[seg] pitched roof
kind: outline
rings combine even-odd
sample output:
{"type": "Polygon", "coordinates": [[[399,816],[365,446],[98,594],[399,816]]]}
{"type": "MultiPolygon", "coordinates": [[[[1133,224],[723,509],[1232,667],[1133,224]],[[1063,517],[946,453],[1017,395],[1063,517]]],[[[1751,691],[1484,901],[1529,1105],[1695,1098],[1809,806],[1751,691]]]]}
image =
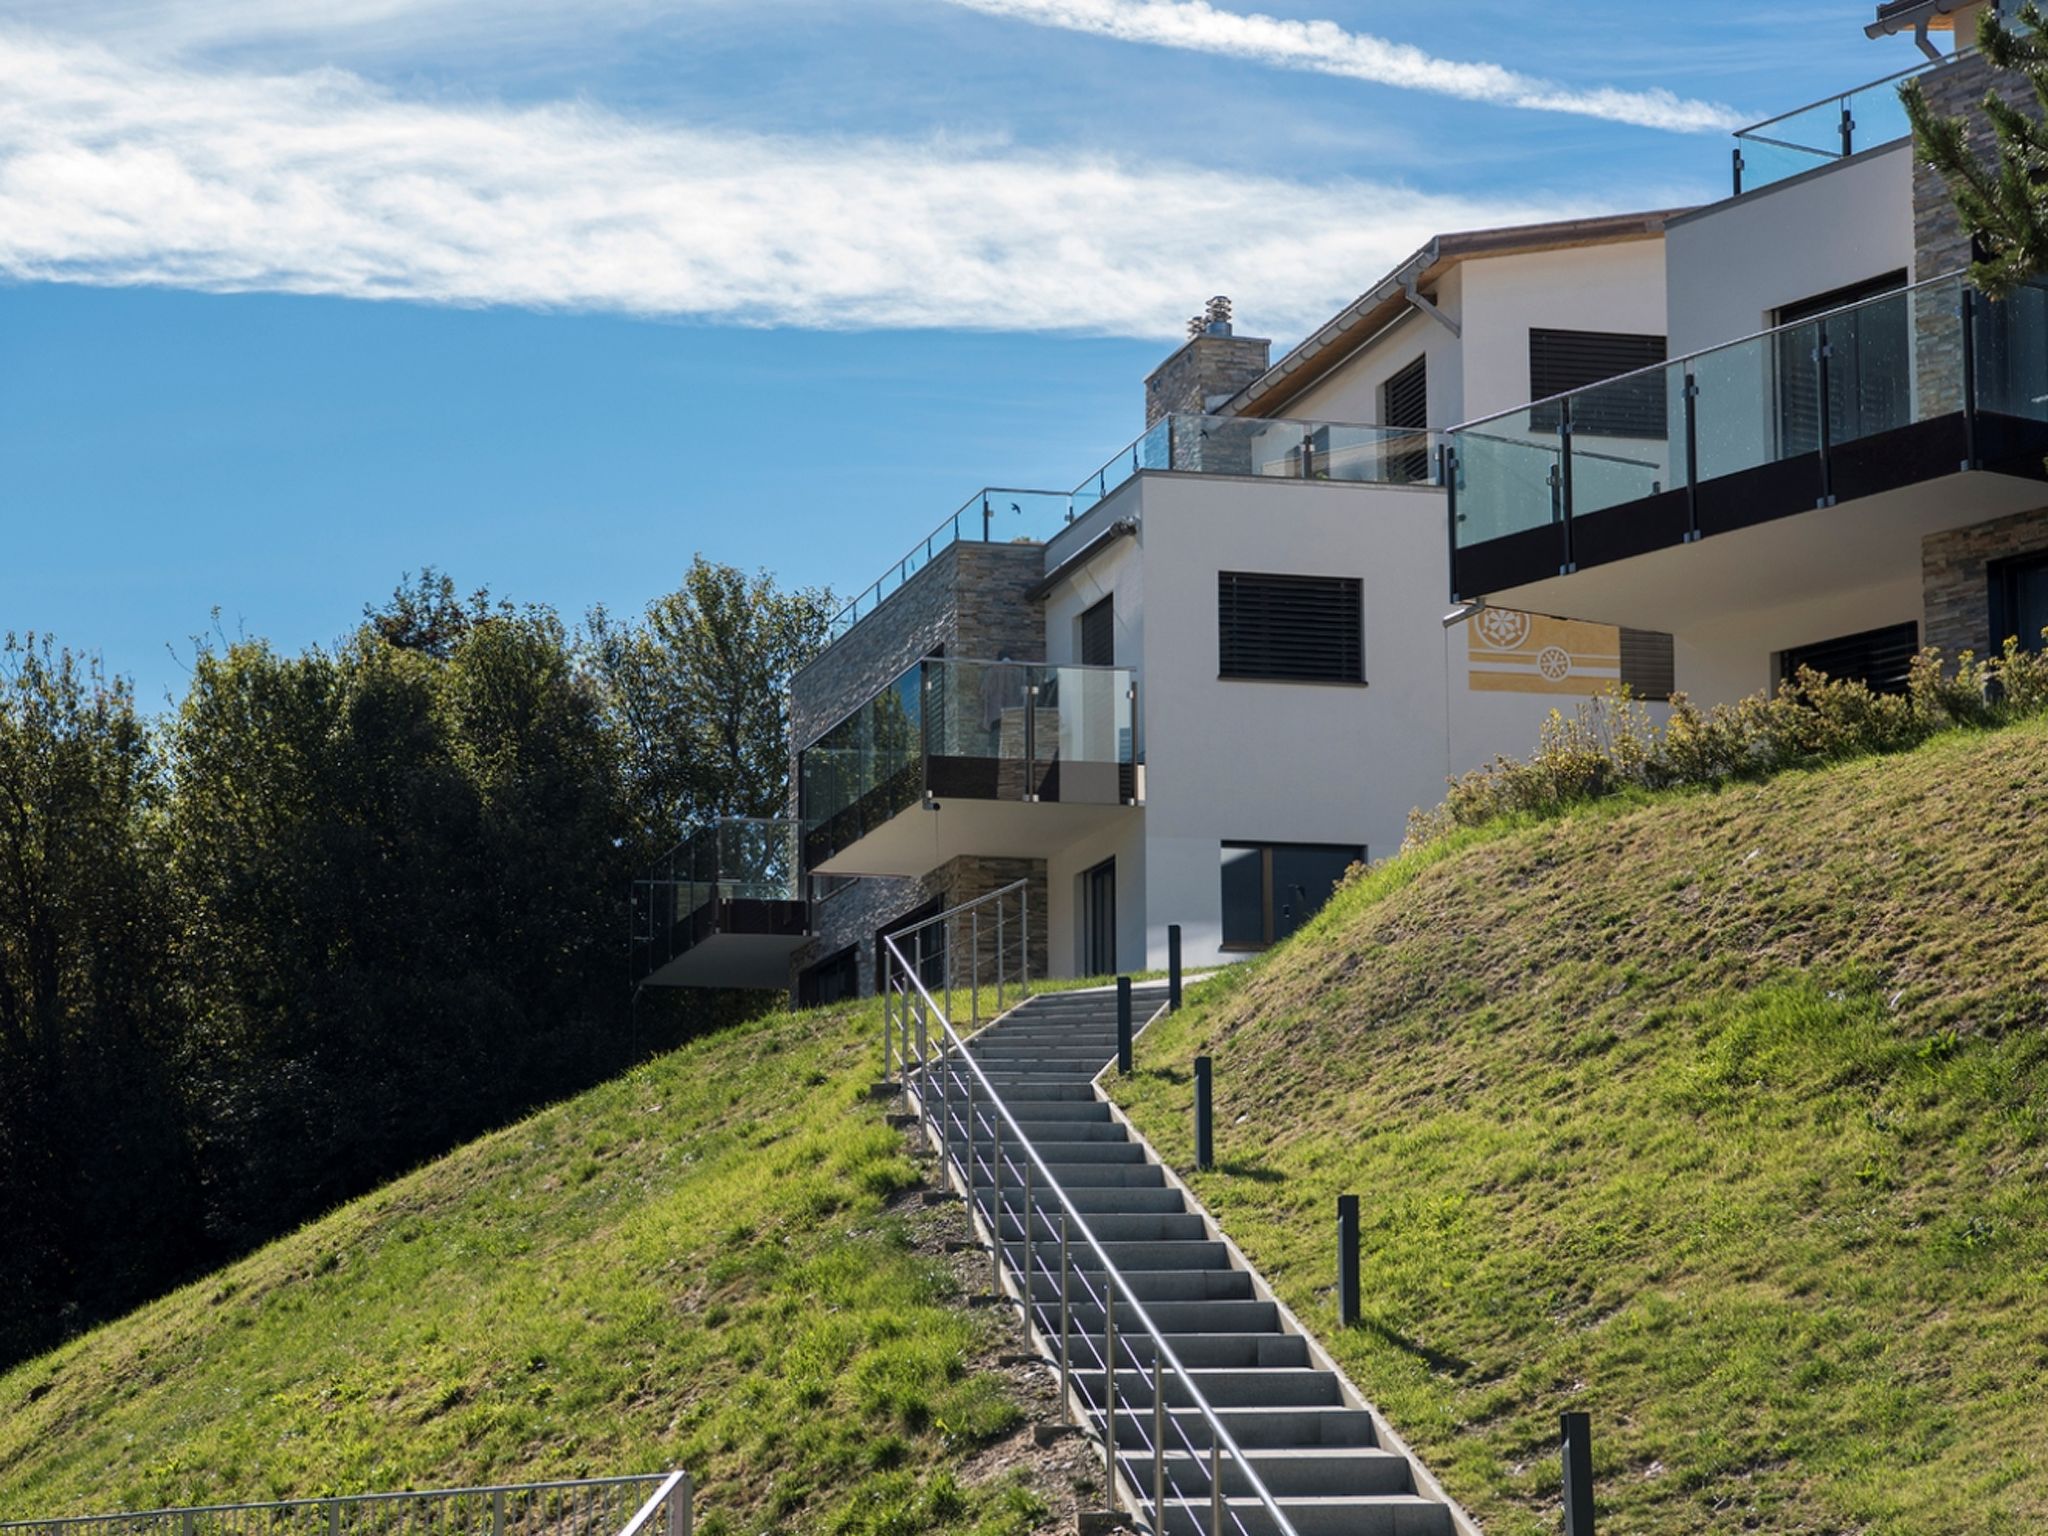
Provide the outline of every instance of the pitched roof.
{"type": "Polygon", "coordinates": [[[1665,221],[1689,209],[1670,209],[1437,235],[1217,409],[1221,415],[1262,415],[1274,413],[1288,401],[1323,378],[1408,308],[1408,289],[1428,290],[1461,261],[1476,258],[1525,254],[1662,237],[1665,221]]]}

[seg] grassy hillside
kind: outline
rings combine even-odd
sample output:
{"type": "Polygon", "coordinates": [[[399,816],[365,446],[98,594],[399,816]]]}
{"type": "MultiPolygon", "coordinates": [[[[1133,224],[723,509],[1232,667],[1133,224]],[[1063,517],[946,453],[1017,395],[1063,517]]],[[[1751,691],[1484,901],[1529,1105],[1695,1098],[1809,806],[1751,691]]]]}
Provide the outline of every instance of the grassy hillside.
{"type": "Polygon", "coordinates": [[[958,1207],[928,1210],[910,1191],[919,1172],[865,1090],[877,1072],[879,1017],[871,1007],[769,1018],[694,1045],[472,1145],[170,1297],[0,1377],[0,1518],[167,1504],[689,1467],[698,1478],[704,1530],[1023,1531],[1042,1523],[1063,1490],[1017,1446],[1028,1377],[989,1369],[1002,1319],[960,1307],[942,1239],[965,1234],[958,1207]]]}
{"type": "Polygon", "coordinates": [[[1298,941],[1233,975],[1144,1037],[1125,1103],[1172,1163],[1191,1168],[1190,1058],[1216,1058],[1219,1172],[1191,1179],[1212,1210],[1494,1536],[1556,1530],[1558,1411],[1591,1411],[1603,1536],[1722,1532],[2021,1533],[2048,1529],[2048,834],[2048,729],[1950,736],[1913,753],[1719,791],[1600,806],[1559,820],[1471,834],[1379,870],[1341,894],[1298,941]],[[1365,1324],[1342,1334],[1334,1327],[1334,1198],[1345,1191],[1363,1196],[1365,1324]]]}

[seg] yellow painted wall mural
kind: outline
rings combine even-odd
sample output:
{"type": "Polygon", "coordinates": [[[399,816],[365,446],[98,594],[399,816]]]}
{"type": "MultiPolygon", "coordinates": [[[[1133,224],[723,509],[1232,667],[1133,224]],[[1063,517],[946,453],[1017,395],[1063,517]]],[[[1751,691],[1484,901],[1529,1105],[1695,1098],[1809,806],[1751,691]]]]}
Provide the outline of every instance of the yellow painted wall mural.
{"type": "Polygon", "coordinates": [[[1473,690],[1593,696],[1610,690],[1620,679],[1620,631],[1616,627],[1487,607],[1467,622],[1469,685],[1473,690]]]}

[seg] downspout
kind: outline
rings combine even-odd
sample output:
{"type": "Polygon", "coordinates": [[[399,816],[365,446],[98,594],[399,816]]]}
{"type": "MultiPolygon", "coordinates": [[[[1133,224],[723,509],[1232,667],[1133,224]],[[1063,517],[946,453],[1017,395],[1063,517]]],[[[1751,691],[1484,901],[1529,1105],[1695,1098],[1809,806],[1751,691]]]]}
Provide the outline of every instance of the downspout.
{"type": "Polygon", "coordinates": [[[1411,266],[1403,275],[1403,293],[1410,304],[1450,331],[1454,337],[1461,337],[1461,325],[1448,316],[1434,303],[1422,295],[1417,287],[1415,274],[1411,266]]]}
{"type": "Polygon", "coordinates": [[[1942,62],[1945,57],[1931,41],[1929,34],[1929,19],[1923,16],[1914,25],[1914,41],[1917,48],[1930,60],[1936,63],[1942,62]]]}

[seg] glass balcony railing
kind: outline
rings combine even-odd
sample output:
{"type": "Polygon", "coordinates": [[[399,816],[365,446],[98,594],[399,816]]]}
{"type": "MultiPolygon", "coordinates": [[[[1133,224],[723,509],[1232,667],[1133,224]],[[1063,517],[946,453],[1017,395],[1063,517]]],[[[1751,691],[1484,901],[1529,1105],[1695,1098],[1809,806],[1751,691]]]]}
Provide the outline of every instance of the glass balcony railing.
{"type": "Polygon", "coordinates": [[[1739,196],[1864,150],[1906,137],[1911,130],[1898,91],[1905,81],[1948,63],[1924,63],[1737,131],[1732,158],[1734,193],[1739,196]]]}
{"type": "Polygon", "coordinates": [[[988,487],[972,497],[835,615],[828,629],[828,644],[835,642],[944,551],[958,542],[1046,542],[1141,471],[1170,471],[1387,484],[1434,484],[1437,476],[1434,433],[1367,425],[1217,416],[1172,415],[1161,419],[1070,491],[988,487]]]}
{"type": "Polygon", "coordinates": [[[800,900],[800,827],[796,819],[786,818],[724,818],[705,825],[678,842],[633,888],[633,932],[637,975],[644,976],[664,965],[707,936],[715,926],[715,904],[732,902],[791,903],[800,900]]]}
{"type": "Polygon", "coordinates": [[[1135,799],[1134,677],[1129,668],[1057,666],[1044,663],[927,658],[906,671],[799,755],[805,860],[813,868],[930,797],[1116,805],[1135,799]]]}
{"type": "Polygon", "coordinates": [[[1459,427],[1448,433],[1455,588],[1469,595],[1762,520],[1976,466],[2037,475],[2031,444],[2048,418],[2048,290],[2031,286],[1993,304],[1952,274],[1459,427]]]}

